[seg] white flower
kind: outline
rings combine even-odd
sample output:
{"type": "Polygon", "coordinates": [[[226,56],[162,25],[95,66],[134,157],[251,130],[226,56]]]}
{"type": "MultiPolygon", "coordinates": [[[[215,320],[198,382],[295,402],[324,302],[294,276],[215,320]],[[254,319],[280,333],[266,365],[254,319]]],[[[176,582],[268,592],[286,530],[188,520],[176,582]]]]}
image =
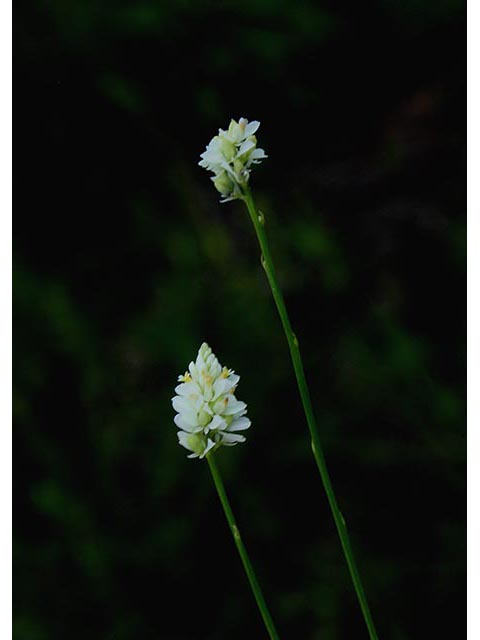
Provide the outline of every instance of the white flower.
{"type": "Polygon", "coordinates": [[[177,414],[173,420],[179,429],[178,436],[179,444],[192,452],[188,458],[202,458],[211,450],[223,445],[232,446],[245,441],[245,437],[238,432],[248,429],[251,423],[246,416],[246,404],[236,399],[234,393],[240,378],[232,370],[222,367],[208,345],[204,342],[200,348],[195,362],[191,362],[186,373],[178,377],[179,384],[175,389],[176,395],[171,402],[177,414]]]}
{"type": "Polygon", "coordinates": [[[211,140],[201,158],[199,165],[214,173],[212,180],[216,188],[223,196],[222,202],[243,197],[242,187],[246,185],[249,179],[251,165],[259,163],[267,157],[263,149],[257,147],[257,140],[255,134],[261,124],[257,121],[248,122],[244,117],[237,122],[232,119],[227,131],[220,129],[218,135],[211,140]]]}

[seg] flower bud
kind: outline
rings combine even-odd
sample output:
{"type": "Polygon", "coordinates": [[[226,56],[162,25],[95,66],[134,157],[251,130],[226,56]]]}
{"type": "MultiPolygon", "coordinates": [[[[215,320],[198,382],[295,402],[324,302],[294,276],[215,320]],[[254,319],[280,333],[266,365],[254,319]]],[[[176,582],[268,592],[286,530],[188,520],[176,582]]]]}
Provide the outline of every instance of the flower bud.
{"type": "Polygon", "coordinates": [[[223,196],[228,196],[232,191],[234,187],[234,183],[227,174],[225,170],[223,172],[214,177],[213,180],[215,187],[223,196]]]}
{"type": "Polygon", "coordinates": [[[229,162],[235,157],[236,153],[236,145],[232,141],[227,138],[223,136],[218,136],[219,141],[219,145],[221,152],[225,159],[229,162]]]}

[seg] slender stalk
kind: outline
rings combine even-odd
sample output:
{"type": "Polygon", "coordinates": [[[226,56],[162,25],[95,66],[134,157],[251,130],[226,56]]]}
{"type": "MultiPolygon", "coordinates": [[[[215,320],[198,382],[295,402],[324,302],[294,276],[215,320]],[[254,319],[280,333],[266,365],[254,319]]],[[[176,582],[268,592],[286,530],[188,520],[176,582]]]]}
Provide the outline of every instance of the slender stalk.
{"type": "Polygon", "coordinates": [[[259,609],[265,625],[268,631],[271,640],[279,640],[279,638],[255,574],[245,546],[243,542],[230,505],[220,473],[215,461],[215,454],[209,453],[206,457],[208,462],[213,480],[237,548],[259,609]]]}
{"type": "Polygon", "coordinates": [[[297,338],[292,329],[282,293],[279,286],[264,226],[264,216],[257,211],[251,192],[247,187],[244,191],[244,199],[252,221],[262,253],[261,261],[267,276],[287,340],[302,402],[311,438],[311,445],[337,529],[350,573],[368,631],[371,640],[378,640],[378,638],[368,604],[366,596],[355,561],[345,521],[339,509],[326,464],[320,439],[319,432],[315,419],[305,375],[297,338]]]}

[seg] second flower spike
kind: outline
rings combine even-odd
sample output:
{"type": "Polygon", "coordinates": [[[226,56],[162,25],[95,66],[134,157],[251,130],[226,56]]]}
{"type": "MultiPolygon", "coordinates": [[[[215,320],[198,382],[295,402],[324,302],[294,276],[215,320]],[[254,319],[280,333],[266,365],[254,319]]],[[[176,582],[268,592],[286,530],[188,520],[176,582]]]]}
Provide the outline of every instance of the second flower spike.
{"type": "Polygon", "coordinates": [[[191,362],[186,373],[178,377],[179,384],[175,389],[176,395],[172,400],[173,407],[177,413],[174,420],[179,430],[178,434],[179,444],[192,452],[188,457],[193,458],[204,458],[208,452],[223,445],[231,447],[246,440],[240,432],[250,428],[251,421],[246,417],[247,405],[236,398],[234,394],[240,378],[231,370],[221,366],[208,344],[202,343],[195,362],[191,362]]]}

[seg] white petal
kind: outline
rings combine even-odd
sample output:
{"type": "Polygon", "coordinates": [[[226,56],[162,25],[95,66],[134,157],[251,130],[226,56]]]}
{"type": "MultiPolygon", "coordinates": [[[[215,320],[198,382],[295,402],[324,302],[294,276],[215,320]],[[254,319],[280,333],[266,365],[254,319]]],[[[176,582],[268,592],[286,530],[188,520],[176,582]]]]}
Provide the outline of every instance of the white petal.
{"type": "Polygon", "coordinates": [[[182,431],[179,431],[177,434],[178,440],[180,445],[187,449],[187,450],[192,451],[192,449],[189,445],[188,442],[188,438],[190,434],[182,431]]]}
{"type": "Polygon", "coordinates": [[[224,419],[220,416],[219,415],[215,415],[212,420],[207,426],[209,430],[213,431],[214,430],[222,430],[226,428],[226,423],[224,419]]]}
{"type": "Polygon", "coordinates": [[[233,396],[229,396],[224,400],[226,400],[225,407],[221,413],[224,415],[233,415],[244,411],[247,407],[246,403],[239,401],[233,396]]]}
{"type": "Polygon", "coordinates": [[[213,400],[218,399],[218,397],[229,390],[228,383],[228,379],[222,378],[218,378],[215,382],[213,386],[213,400]]]}
{"type": "Polygon", "coordinates": [[[248,164],[256,164],[260,163],[260,161],[268,157],[265,153],[263,149],[259,148],[258,148],[253,151],[248,160],[248,164]]]}
{"type": "Polygon", "coordinates": [[[203,452],[199,457],[202,458],[204,458],[209,451],[215,446],[215,443],[210,439],[207,440],[207,445],[203,452]]]}
{"type": "Polygon", "coordinates": [[[184,399],[176,395],[172,400],[172,404],[177,413],[181,414],[182,418],[192,426],[196,426],[198,423],[197,412],[193,405],[184,399]]]}
{"type": "Polygon", "coordinates": [[[200,389],[196,382],[191,381],[186,383],[179,384],[175,389],[176,393],[181,396],[188,396],[192,394],[200,394],[200,389]]]}
{"type": "Polygon", "coordinates": [[[201,353],[199,352],[196,359],[195,364],[195,366],[198,372],[201,373],[204,368],[205,370],[205,363],[201,353]]]}
{"type": "Polygon", "coordinates": [[[254,134],[258,129],[260,125],[260,121],[250,121],[252,122],[248,123],[245,129],[245,136],[247,137],[254,134]]]}
{"type": "Polygon", "coordinates": [[[194,433],[201,432],[202,428],[197,421],[193,422],[189,421],[185,419],[184,415],[180,414],[176,414],[174,418],[174,422],[178,428],[190,433],[194,433]]]}
{"type": "Polygon", "coordinates": [[[189,370],[189,372],[193,380],[194,379],[196,382],[198,379],[198,372],[193,361],[191,362],[190,363],[188,368],[189,370]]]}
{"type": "Polygon", "coordinates": [[[256,144],[253,140],[245,140],[247,141],[243,142],[238,151],[238,156],[242,156],[243,155],[249,151],[255,148],[256,144]]]}
{"type": "Polygon", "coordinates": [[[231,433],[223,433],[222,436],[222,444],[229,445],[237,444],[238,443],[242,443],[246,441],[245,437],[239,434],[231,433]]]}
{"type": "Polygon", "coordinates": [[[187,398],[179,396],[174,396],[172,399],[172,405],[177,413],[195,413],[195,404],[187,398]]]}
{"type": "Polygon", "coordinates": [[[212,385],[206,382],[204,386],[203,396],[205,401],[210,402],[213,398],[213,390],[212,385]]]}
{"type": "Polygon", "coordinates": [[[216,378],[221,374],[222,368],[216,357],[215,357],[211,365],[210,366],[210,373],[214,379],[215,378],[216,378]]]}
{"type": "Polygon", "coordinates": [[[240,417],[233,420],[227,429],[228,432],[235,432],[245,430],[251,426],[251,422],[249,418],[244,417],[240,417]]]}
{"type": "Polygon", "coordinates": [[[214,394],[213,399],[217,399],[220,395],[228,393],[233,387],[237,385],[240,378],[237,374],[232,374],[227,378],[220,378],[215,382],[214,387],[214,394]]]}

